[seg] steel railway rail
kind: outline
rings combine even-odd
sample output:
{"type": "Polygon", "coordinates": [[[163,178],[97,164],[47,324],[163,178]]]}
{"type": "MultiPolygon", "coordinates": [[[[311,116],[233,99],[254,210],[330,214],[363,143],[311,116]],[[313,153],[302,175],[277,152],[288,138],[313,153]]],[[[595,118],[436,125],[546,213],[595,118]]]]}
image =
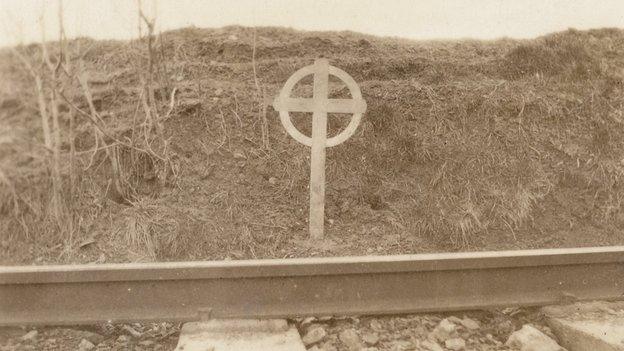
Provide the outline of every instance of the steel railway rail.
{"type": "Polygon", "coordinates": [[[45,324],[52,325],[138,321],[185,321],[206,318],[256,318],[316,315],[381,314],[472,309],[516,305],[542,305],[577,299],[624,299],[624,247],[591,248],[385,256],[201,262],[48,266],[18,266],[0,267],[0,326],[45,324]]]}

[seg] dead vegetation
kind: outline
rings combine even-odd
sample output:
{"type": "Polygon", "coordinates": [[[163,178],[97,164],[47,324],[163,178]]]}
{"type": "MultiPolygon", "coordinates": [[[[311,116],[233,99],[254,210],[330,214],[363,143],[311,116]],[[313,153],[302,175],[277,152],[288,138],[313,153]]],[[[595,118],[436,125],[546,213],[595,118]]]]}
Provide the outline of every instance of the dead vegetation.
{"type": "MultiPolygon", "coordinates": [[[[92,242],[92,234],[88,232],[93,220],[102,215],[101,210],[107,199],[117,203],[130,205],[155,187],[176,183],[177,169],[170,155],[162,124],[170,117],[175,105],[175,89],[170,87],[166,78],[165,56],[163,52],[157,53],[154,44],[154,22],[138,10],[147,32],[134,49],[136,62],[131,66],[139,80],[133,98],[135,107],[130,125],[121,133],[114,127],[114,115],[108,111],[102,111],[102,96],[94,96],[93,85],[107,84],[105,94],[110,86],[108,79],[100,80],[96,71],[85,59],[94,43],[85,48],[82,40],[74,41],[70,51],[64,32],[62,2],[59,11],[60,31],[56,46],[44,41],[38,46],[10,48],[11,61],[18,64],[17,73],[28,73],[33,83],[40,122],[41,135],[34,137],[44,139],[41,146],[36,142],[24,145],[39,148],[37,155],[20,148],[18,143],[13,143],[13,156],[38,157],[37,164],[48,176],[36,177],[37,184],[27,184],[34,188],[17,193],[10,179],[2,172],[2,178],[14,200],[3,204],[3,209],[11,205],[14,215],[10,217],[6,229],[6,240],[13,241],[21,238],[62,250],[56,259],[71,258],[84,242],[92,242]],[[20,202],[26,203],[25,211],[20,210],[20,202]],[[44,192],[48,185],[52,185],[49,193],[44,192]],[[28,199],[31,194],[35,198],[31,203],[28,199]],[[76,152],[77,143],[83,147],[76,152]]],[[[128,232],[124,240],[131,248],[143,243],[137,250],[147,252],[152,260],[156,257],[150,245],[151,239],[145,231],[134,228],[135,232],[128,232]]],[[[20,101],[26,106],[29,101],[20,101]]]]}
{"type": "MultiPolygon", "coordinates": [[[[50,43],[17,48],[1,53],[0,120],[0,225],[3,262],[59,261],[64,262],[247,258],[550,247],[621,244],[623,238],[623,106],[624,32],[618,30],[566,31],[527,41],[415,42],[366,36],[354,33],[310,33],[274,28],[186,29],[155,35],[152,19],[142,16],[142,38],[131,42],[96,42],[86,39],[50,43]],[[322,55],[352,75],[360,84],[369,108],[356,135],[343,145],[327,150],[327,241],[320,245],[305,244],[310,150],[294,142],[283,131],[276,113],[265,105],[294,71],[322,55]]],[[[345,124],[346,118],[332,115],[329,126],[333,135],[345,124]]],[[[332,96],[347,97],[347,90],[333,83],[332,96]]],[[[309,130],[309,117],[296,122],[302,130],[309,130]]],[[[297,91],[310,93],[309,85],[297,91]]]]}

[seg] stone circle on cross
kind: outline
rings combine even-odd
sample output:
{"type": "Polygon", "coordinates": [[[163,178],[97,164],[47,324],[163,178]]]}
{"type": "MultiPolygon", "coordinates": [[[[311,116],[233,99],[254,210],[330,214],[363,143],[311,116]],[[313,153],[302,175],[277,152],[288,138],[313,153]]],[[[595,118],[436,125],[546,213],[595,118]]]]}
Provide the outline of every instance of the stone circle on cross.
{"type": "Polygon", "coordinates": [[[329,65],[326,59],[318,59],[314,64],[302,68],[295,72],[285,83],[279,95],[274,101],[273,106],[275,110],[279,112],[282,124],[288,133],[297,141],[308,146],[312,146],[312,138],[301,133],[292,123],[289,112],[313,112],[336,113],[353,113],[353,117],[345,129],[339,134],[326,140],[326,147],[331,147],[342,143],[352,136],[360,123],[362,115],[366,110],[367,105],[361,94],[360,88],[352,77],[344,71],[336,67],[329,65]],[[328,75],[336,76],[345,83],[353,99],[329,99],[327,95],[323,96],[313,96],[313,98],[290,98],[293,88],[306,76],[314,74],[315,79],[314,83],[316,92],[317,83],[324,87],[327,92],[328,80],[328,75]],[[321,76],[318,83],[316,77],[321,76]]]}

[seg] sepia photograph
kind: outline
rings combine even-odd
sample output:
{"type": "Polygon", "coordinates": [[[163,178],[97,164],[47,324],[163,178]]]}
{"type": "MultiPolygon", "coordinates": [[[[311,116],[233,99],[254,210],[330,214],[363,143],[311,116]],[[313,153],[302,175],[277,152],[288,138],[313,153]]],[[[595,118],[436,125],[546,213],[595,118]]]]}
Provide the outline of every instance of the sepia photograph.
{"type": "Polygon", "coordinates": [[[53,350],[106,351],[624,351],[624,2],[620,0],[441,0],[0,0],[0,351],[53,350]]]}

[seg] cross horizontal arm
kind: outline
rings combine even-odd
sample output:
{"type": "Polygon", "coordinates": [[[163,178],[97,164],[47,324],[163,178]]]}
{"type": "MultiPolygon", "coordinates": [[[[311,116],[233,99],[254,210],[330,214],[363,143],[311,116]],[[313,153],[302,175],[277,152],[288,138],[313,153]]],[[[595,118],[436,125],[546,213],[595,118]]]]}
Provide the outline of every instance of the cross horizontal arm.
{"type": "Polygon", "coordinates": [[[362,99],[329,99],[317,101],[307,98],[289,98],[283,99],[277,98],[274,102],[273,106],[278,111],[301,112],[314,112],[341,113],[364,113],[366,109],[366,102],[362,99]]]}

